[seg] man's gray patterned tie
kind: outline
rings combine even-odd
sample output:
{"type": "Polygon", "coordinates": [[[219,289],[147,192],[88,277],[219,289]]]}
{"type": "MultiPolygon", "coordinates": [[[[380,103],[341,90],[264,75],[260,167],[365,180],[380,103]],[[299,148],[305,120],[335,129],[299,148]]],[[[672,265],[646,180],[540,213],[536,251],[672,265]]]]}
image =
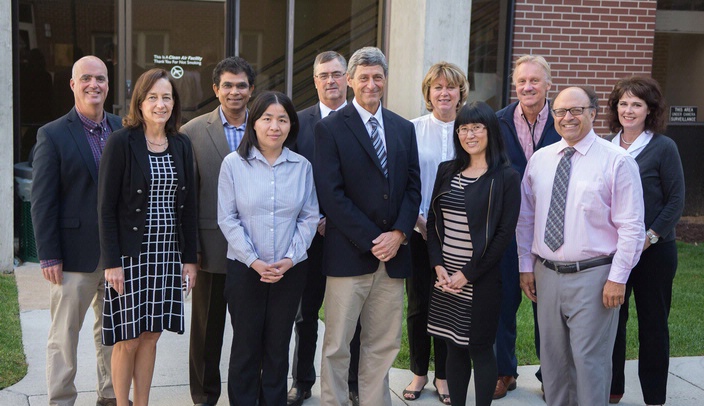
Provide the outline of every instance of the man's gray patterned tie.
{"type": "Polygon", "coordinates": [[[372,129],[371,136],[372,143],[376,153],[378,157],[385,176],[388,178],[387,159],[387,155],[386,150],[379,134],[378,127],[378,122],[375,117],[371,116],[369,120],[369,123],[372,129]]]}
{"type": "Polygon", "coordinates": [[[544,242],[553,252],[563,245],[564,239],[564,227],[566,198],[569,182],[571,167],[571,157],[575,151],[574,147],[569,147],[564,150],[563,156],[558,164],[554,179],[550,204],[545,229],[544,242]]]}

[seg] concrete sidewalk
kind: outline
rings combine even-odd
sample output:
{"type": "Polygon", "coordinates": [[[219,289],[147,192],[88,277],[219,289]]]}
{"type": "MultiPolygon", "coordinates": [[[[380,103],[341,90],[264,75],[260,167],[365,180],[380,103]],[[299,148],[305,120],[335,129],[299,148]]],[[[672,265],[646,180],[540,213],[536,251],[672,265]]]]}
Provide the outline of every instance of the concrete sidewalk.
{"type": "MultiPolygon", "coordinates": [[[[16,384],[0,392],[0,406],[47,405],[45,374],[45,349],[50,320],[48,296],[49,283],[43,279],[38,264],[26,264],[15,269],[18,286],[24,347],[29,366],[27,376],[16,384]]],[[[165,332],[160,339],[150,399],[150,406],[192,405],[188,387],[188,340],[191,304],[189,299],[186,304],[186,333],[182,335],[165,332]]],[[[668,404],[678,406],[696,406],[704,404],[704,357],[671,358],[668,388],[668,404]]],[[[90,311],[80,333],[78,370],[75,382],[78,392],[77,406],[94,406],[96,401],[95,355],[91,337],[92,313],[90,311]]],[[[503,399],[495,401],[495,405],[507,406],[530,405],[543,405],[539,383],[535,377],[536,366],[519,367],[518,388],[503,399]]],[[[440,405],[432,384],[428,384],[418,401],[410,402],[402,400],[401,393],[413,376],[409,370],[392,369],[390,377],[393,405],[432,406],[440,405]]],[[[637,361],[628,361],[626,368],[626,393],[620,404],[626,406],[643,405],[639,381],[637,377],[637,361]]],[[[226,379],[232,331],[228,324],[220,369],[224,380],[226,379]]],[[[313,389],[313,397],[304,403],[305,406],[320,406],[320,388],[317,382],[313,389]]],[[[219,405],[228,404],[226,383],[224,383],[219,405]]],[[[316,361],[319,370],[323,326],[322,322],[316,361]]],[[[474,404],[473,384],[469,385],[468,404],[474,404]]]]}

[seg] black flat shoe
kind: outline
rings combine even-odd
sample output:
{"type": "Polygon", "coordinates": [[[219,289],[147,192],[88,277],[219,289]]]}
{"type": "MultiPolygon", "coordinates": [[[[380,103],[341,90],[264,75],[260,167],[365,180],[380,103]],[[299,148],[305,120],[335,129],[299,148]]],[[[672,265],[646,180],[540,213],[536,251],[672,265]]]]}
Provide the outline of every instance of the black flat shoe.
{"type": "Polygon", "coordinates": [[[304,400],[310,398],[312,394],[310,389],[305,389],[298,385],[292,386],[287,395],[287,406],[300,406],[303,404],[304,400]]]}

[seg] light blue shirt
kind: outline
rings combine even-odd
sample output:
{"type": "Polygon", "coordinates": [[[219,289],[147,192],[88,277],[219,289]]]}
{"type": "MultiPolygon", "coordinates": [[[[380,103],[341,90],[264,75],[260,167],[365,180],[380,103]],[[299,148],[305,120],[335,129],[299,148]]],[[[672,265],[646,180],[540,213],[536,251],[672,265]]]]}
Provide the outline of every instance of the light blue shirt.
{"type": "Polygon", "coordinates": [[[245,130],[248,117],[248,109],[246,112],[245,120],[241,125],[236,127],[230,124],[227,120],[220,106],[219,111],[223,126],[226,138],[231,152],[235,151],[243,138],[245,130]]]}
{"type": "Polygon", "coordinates": [[[306,252],[315,234],[319,220],[319,210],[311,164],[304,157],[285,148],[274,164],[270,165],[258,149],[252,147],[247,161],[237,153],[229,154],[223,161],[220,171],[218,189],[218,223],[228,243],[227,259],[239,261],[249,267],[257,258],[269,264],[289,257],[295,265],[307,258],[306,252]]]}

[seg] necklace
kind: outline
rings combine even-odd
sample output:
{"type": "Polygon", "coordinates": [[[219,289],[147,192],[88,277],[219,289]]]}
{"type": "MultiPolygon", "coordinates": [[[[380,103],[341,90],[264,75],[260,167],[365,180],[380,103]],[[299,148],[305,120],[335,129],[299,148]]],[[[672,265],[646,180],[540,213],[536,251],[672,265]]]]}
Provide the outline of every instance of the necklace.
{"type": "Polygon", "coordinates": [[[638,136],[635,137],[633,141],[629,142],[625,140],[623,132],[620,137],[620,139],[623,143],[627,145],[631,145],[637,140],[638,136]]]}
{"type": "Polygon", "coordinates": [[[148,144],[159,147],[162,147],[168,144],[168,138],[165,138],[165,139],[163,143],[158,143],[150,141],[145,135],[145,138],[148,144]]]}

